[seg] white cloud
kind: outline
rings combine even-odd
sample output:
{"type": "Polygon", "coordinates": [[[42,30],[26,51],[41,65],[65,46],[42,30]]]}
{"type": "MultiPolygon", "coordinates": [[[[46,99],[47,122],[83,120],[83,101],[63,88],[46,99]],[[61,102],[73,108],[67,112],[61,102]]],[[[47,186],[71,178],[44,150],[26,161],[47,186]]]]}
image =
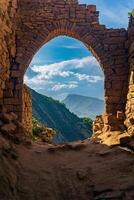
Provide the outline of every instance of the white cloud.
{"type": "Polygon", "coordinates": [[[31,67],[31,69],[36,75],[30,78],[30,77],[26,75],[24,80],[26,84],[35,89],[44,89],[47,91],[58,91],[62,89],[73,89],[77,87],[78,87],[78,81],[86,81],[89,83],[95,83],[103,80],[103,79],[102,75],[98,76],[96,74],[92,75],[91,72],[94,73],[92,69],[97,69],[99,65],[96,60],[93,56],[88,56],[90,57],[86,57],[79,59],[75,59],[64,61],[59,62],[42,66],[35,66],[31,67]],[[88,72],[88,69],[92,66],[91,71],[89,76],[88,72]],[[62,81],[59,80],[61,79],[62,81]]]}
{"type": "Polygon", "coordinates": [[[96,60],[93,56],[88,56],[90,57],[86,57],[79,59],[75,59],[64,61],[59,62],[47,65],[41,66],[34,66],[30,68],[35,72],[39,74],[37,76],[41,79],[50,79],[54,77],[55,76],[68,77],[74,73],[70,71],[73,69],[76,69],[88,67],[93,66],[99,66],[98,62],[96,60]]]}
{"type": "Polygon", "coordinates": [[[83,47],[81,45],[77,45],[73,44],[75,45],[60,45],[61,48],[70,49],[79,49],[83,47]]]}
{"type": "Polygon", "coordinates": [[[84,80],[90,83],[95,83],[99,81],[103,81],[104,80],[103,77],[99,76],[93,76],[85,74],[81,74],[77,73],[75,75],[78,79],[80,81],[84,81],[84,80]]]}
{"type": "Polygon", "coordinates": [[[33,88],[34,89],[47,89],[49,85],[50,87],[53,83],[53,81],[48,80],[50,81],[43,79],[41,79],[37,76],[33,76],[35,77],[30,78],[26,75],[25,74],[24,81],[28,86],[33,88]]]}
{"type": "Polygon", "coordinates": [[[63,83],[65,84],[58,83],[53,86],[50,90],[51,91],[58,91],[62,89],[73,89],[79,86],[78,85],[77,83],[71,83],[71,82],[67,84],[63,83]]]}

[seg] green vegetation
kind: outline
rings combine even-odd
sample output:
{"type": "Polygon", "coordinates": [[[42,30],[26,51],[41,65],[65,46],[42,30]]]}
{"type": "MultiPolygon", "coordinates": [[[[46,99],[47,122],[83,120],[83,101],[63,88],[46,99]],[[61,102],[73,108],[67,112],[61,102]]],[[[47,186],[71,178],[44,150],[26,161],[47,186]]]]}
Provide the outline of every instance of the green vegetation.
{"type": "Polygon", "coordinates": [[[38,93],[31,89],[32,98],[33,110],[33,115],[35,119],[33,119],[34,126],[33,129],[33,136],[37,138],[39,134],[40,136],[41,127],[36,124],[37,123],[36,119],[37,119],[46,127],[52,128],[56,131],[56,135],[54,136],[53,141],[56,144],[60,143],[73,141],[78,140],[83,140],[91,136],[92,134],[92,127],[87,124],[83,122],[83,120],[76,115],[72,113],[66,108],[64,104],[59,102],[60,101],[55,100],[50,97],[47,97],[38,93]]]}
{"type": "Polygon", "coordinates": [[[87,126],[85,127],[89,127],[87,128],[92,130],[93,124],[93,123],[92,119],[88,118],[89,117],[84,117],[83,119],[82,117],[83,123],[87,126]]]}
{"type": "Polygon", "coordinates": [[[33,130],[32,139],[35,141],[39,139],[44,142],[48,143],[52,143],[52,140],[55,134],[55,131],[54,130],[49,128],[45,126],[34,117],[33,116],[32,121],[33,125],[32,132],[33,130]]]}
{"type": "Polygon", "coordinates": [[[82,119],[84,123],[84,124],[88,125],[92,125],[93,122],[92,119],[88,118],[89,117],[86,117],[82,118],[82,119]]]}
{"type": "Polygon", "coordinates": [[[134,8],[132,11],[128,13],[128,15],[134,17],[134,8]]]}
{"type": "Polygon", "coordinates": [[[41,135],[44,129],[44,126],[34,117],[32,117],[32,122],[33,126],[32,131],[32,138],[33,140],[37,140],[41,135]]]}

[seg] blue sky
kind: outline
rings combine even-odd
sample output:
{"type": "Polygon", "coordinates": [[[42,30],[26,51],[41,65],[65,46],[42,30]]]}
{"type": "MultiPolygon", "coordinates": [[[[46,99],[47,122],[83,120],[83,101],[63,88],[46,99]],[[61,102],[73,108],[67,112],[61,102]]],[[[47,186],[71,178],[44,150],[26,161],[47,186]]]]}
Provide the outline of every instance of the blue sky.
{"type": "MultiPolygon", "coordinates": [[[[53,39],[43,46],[37,53],[34,57],[29,67],[25,76],[25,83],[37,91],[48,96],[52,96],[56,99],[62,100],[69,94],[78,94],[95,97],[103,99],[104,95],[104,86],[103,73],[99,65],[95,59],[85,46],[79,41],[75,39],[68,37],[60,36],[53,39]]],[[[134,8],[134,0],[81,0],[80,3],[93,4],[97,5],[97,10],[100,11],[100,23],[105,25],[110,28],[127,28],[128,22],[128,12],[134,8]]]]}

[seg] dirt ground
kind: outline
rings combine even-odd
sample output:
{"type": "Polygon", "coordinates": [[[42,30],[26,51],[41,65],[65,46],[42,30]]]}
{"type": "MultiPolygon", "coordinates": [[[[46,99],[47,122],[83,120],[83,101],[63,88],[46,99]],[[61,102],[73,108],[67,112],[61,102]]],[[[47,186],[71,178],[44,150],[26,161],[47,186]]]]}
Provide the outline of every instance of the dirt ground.
{"type": "Polygon", "coordinates": [[[1,141],[0,168],[0,200],[134,200],[134,156],[133,152],[127,149],[123,149],[118,146],[110,147],[101,144],[95,140],[88,140],[84,142],[79,141],[74,143],[56,146],[35,142],[31,145],[29,144],[21,145],[23,144],[12,146],[4,141],[4,145],[1,141]]]}

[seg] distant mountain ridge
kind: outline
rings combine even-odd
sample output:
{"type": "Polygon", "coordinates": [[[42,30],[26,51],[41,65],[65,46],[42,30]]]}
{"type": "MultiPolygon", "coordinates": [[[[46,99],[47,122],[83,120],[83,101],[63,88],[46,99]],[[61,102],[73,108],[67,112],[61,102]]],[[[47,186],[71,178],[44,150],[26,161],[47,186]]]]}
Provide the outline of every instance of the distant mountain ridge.
{"type": "Polygon", "coordinates": [[[61,102],[64,103],[69,110],[75,114],[80,117],[90,117],[91,119],[95,119],[96,115],[99,115],[103,113],[104,109],[104,101],[100,99],[93,97],[84,96],[75,94],[71,94],[69,95],[61,102]]]}
{"type": "Polygon", "coordinates": [[[68,142],[78,140],[83,140],[91,136],[92,134],[92,124],[88,124],[84,123],[84,120],[83,120],[72,113],[66,108],[64,104],[58,101],[46,96],[42,95],[31,89],[30,89],[32,97],[33,111],[33,116],[35,117],[41,122],[48,127],[53,128],[57,133],[55,137],[54,138],[53,142],[57,144],[58,143],[68,142]]]}

